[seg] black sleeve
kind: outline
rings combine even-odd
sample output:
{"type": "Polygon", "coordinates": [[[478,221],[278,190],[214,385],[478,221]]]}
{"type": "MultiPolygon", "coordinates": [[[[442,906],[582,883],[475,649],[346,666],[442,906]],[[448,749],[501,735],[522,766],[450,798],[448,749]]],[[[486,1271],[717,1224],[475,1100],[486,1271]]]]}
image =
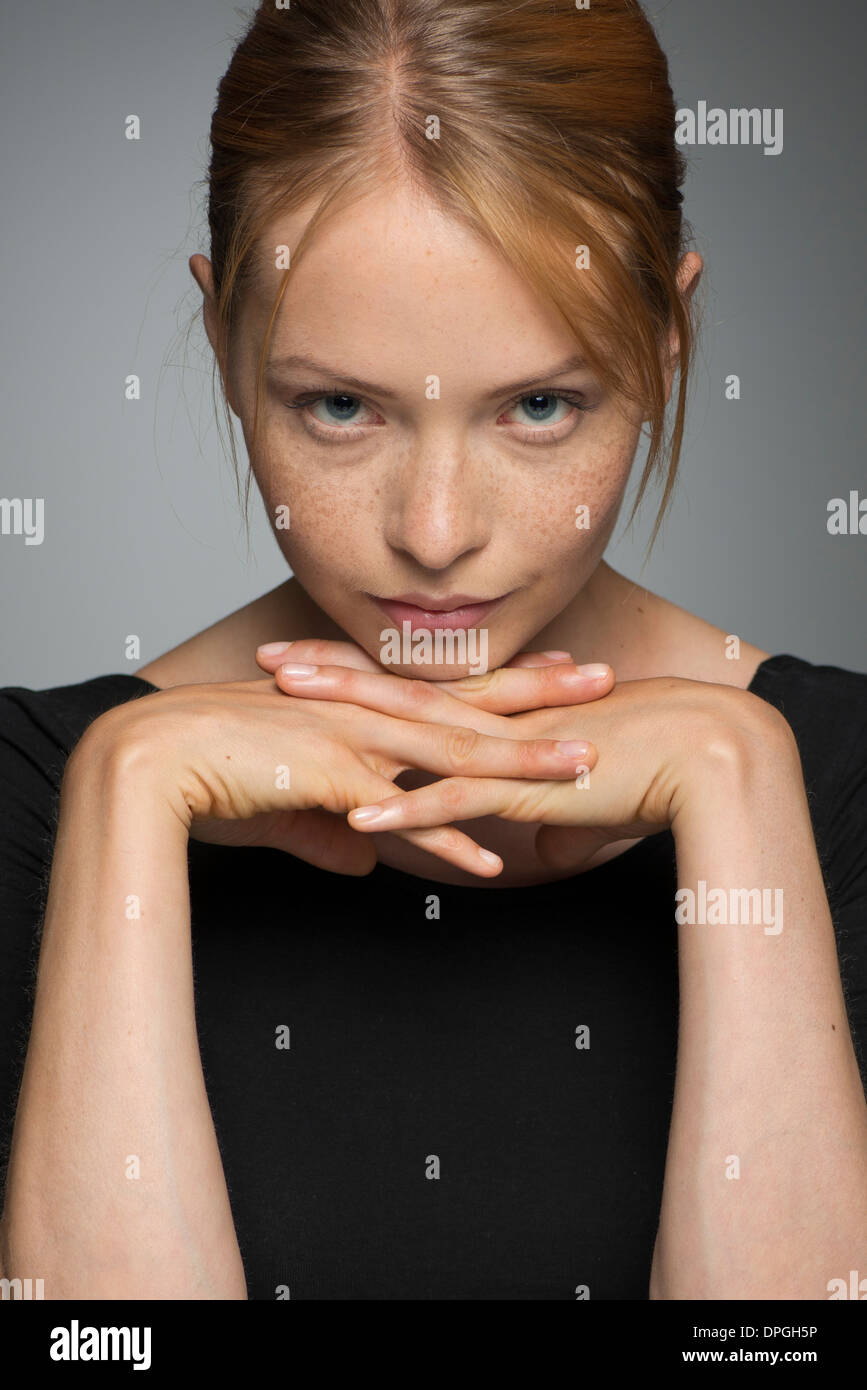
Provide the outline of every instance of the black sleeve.
{"type": "Polygon", "coordinates": [[[808,784],[808,800],[812,794],[826,803],[827,815],[819,817],[818,848],[836,935],[840,966],[851,1031],[864,1087],[867,1094],[867,676],[855,677],[830,693],[816,712],[817,721],[826,722],[831,749],[821,774],[812,771],[808,784]],[[845,698],[850,685],[854,701],[845,698]]]}
{"type": "Polygon", "coordinates": [[[867,675],[836,667],[814,665],[787,655],[766,664],[759,693],[777,707],[791,725],[798,744],[818,854],[836,936],[840,972],[856,1055],[867,1094],[867,675]]]}

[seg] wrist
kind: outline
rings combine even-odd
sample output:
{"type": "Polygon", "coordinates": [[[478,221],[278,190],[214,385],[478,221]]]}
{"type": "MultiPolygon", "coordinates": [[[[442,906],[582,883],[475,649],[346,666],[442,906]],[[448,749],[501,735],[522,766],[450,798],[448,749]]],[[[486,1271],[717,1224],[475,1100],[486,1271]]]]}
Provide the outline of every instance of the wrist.
{"type": "Polygon", "coordinates": [[[177,826],[184,838],[188,837],[191,815],[175,782],[167,773],[165,756],[151,741],[145,740],[124,713],[124,707],[118,707],[95,719],[71,752],[64,769],[60,791],[60,815],[71,804],[99,805],[101,818],[129,818],[139,822],[152,816],[177,826]]]}
{"type": "Polygon", "coordinates": [[[769,797],[794,785],[804,791],[800,755],[791,727],[775,707],[748,692],[732,688],[713,686],[692,719],[685,721],[672,805],[671,826],[673,832],[696,819],[704,819],[709,811],[745,815],[766,811],[769,797]]]}

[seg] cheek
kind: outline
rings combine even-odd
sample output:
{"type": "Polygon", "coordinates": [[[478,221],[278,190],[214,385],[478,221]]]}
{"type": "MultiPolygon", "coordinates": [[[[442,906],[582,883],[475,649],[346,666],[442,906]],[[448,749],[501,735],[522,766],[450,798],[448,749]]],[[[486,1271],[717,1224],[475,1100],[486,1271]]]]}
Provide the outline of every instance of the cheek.
{"type": "Polygon", "coordinates": [[[554,569],[557,563],[573,563],[604,549],[616,520],[629,477],[641,429],[624,430],[622,422],[598,431],[570,463],[559,465],[556,471],[541,464],[537,474],[528,472],[516,482],[510,508],[512,529],[525,556],[531,551],[543,561],[542,569],[554,569]]]}
{"type": "Polygon", "coordinates": [[[588,536],[609,534],[617,515],[629,478],[637,444],[637,437],[624,439],[622,431],[603,441],[583,459],[572,480],[572,525],[581,533],[588,536]]]}
{"type": "Polygon", "coordinates": [[[320,569],[327,574],[352,564],[352,558],[364,550],[364,538],[372,535],[373,524],[371,498],[347,486],[346,476],[337,469],[325,476],[312,477],[312,464],[299,455],[295,460],[287,460],[282,450],[278,466],[257,465],[254,472],[272,530],[283,555],[293,570],[317,573],[320,569]]]}

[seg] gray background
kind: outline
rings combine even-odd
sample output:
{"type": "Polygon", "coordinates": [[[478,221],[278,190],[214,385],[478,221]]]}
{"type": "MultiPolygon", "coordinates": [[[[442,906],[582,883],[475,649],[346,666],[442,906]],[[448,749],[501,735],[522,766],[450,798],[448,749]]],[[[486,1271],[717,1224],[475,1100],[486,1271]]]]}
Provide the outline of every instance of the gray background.
{"type": "MultiPolygon", "coordinates": [[[[26,547],[21,536],[0,536],[3,619],[0,684],[45,688],[115,671],[130,671],[282,581],[288,573],[253,491],[249,554],[229,460],[213,416],[209,351],[186,258],[207,246],[203,194],[210,112],[246,10],[222,0],[153,0],[131,7],[112,0],[70,0],[49,6],[3,5],[0,63],[0,128],[3,142],[2,357],[3,410],[0,496],[46,498],[45,541],[26,547]],[[142,401],[124,401],[123,378],[134,371],[142,379],[142,401]],[[142,141],[126,141],[122,121],[132,111],[142,118],[142,141]],[[132,632],[143,640],[140,661],[126,662],[123,639],[132,632]]],[[[621,525],[607,556],[614,566],[664,596],[767,650],[867,671],[867,537],[827,535],[827,499],[867,488],[864,460],[864,160],[863,9],[848,1],[652,0],[648,7],[670,61],[677,105],[784,107],[784,150],[774,158],[754,146],[690,147],[685,209],[705,261],[704,321],[676,502],[649,562],[642,567],[658,494],[650,493],[631,534],[621,525]],[[724,400],[723,378],[734,371],[742,380],[741,402],[724,400]]]]}

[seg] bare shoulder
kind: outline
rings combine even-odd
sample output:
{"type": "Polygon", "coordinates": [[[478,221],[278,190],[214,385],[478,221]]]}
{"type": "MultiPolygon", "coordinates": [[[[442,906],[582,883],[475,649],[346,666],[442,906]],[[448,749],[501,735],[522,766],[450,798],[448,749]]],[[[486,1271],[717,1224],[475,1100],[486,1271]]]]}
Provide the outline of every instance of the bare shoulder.
{"type": "Polygon", "coordinates": [[[294,580],[290,580],[226,616],[140,668],[135,674],[161,689],[182,684],[239,681],[266,678],[254,659],[256,647],[269,641],[294,640],[303,637],[332,635],[320,631],[309,600],[294,580]]]}
{"type": "Polygon", "coordinates": [[[725,630],[646,590],[635,589],[631,601],[642,618],[636,632],[636,640],[627,658],[625,668],[619,670],[615,661],[615,670],[623,680],[666,674],[689,680],[701,681],[747,689],[752,681],[757,669],[772,654],[740,634],[725,630]]]}

